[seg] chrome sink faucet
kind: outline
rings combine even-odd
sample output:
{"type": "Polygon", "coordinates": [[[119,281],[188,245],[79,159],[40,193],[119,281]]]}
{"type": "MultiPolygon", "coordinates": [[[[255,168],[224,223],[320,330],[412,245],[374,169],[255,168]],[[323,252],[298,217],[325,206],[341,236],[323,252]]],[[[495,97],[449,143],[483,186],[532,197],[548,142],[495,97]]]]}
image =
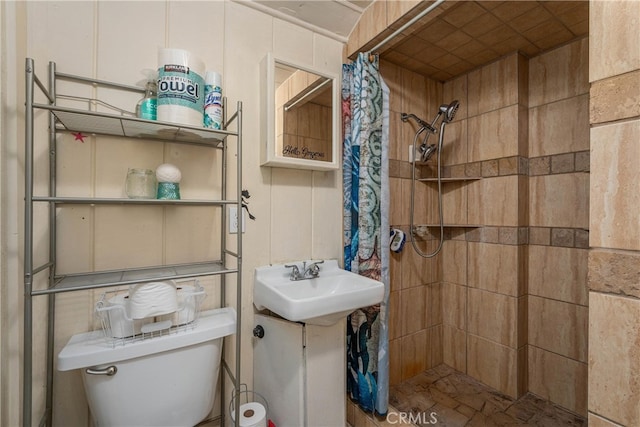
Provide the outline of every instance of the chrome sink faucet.
{"type": "Polygon", "coordinates": [[[295,281],[309,279],[318,277],[320,272],[320,268],[319,264],[325,263],[323,260],[310,263],[307,268],[307,262],[303,261],[302,273],[298,266],[294,264],[289,265],[285,265],[286,268],[291,268],[290,280],[295,281]]]}

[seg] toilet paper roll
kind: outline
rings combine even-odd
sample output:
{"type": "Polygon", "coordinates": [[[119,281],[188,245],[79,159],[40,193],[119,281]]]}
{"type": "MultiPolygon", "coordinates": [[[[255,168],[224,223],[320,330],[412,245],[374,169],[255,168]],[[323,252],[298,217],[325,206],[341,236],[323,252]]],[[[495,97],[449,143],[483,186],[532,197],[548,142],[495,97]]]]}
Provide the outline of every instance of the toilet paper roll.
{"type": "Polygon", "coordinates": [[[107,302],[106,307],[107,307],[106,314],[108,317],[110,329],[110,336],[114,338],[123,338],[132,336],[140,333],[141,322],[139,321],[132,320],[128,310],[129,306],[129,302],[128,295],[123,293],[110,298],[107,302]]]}
{"type": "Polygon", "coordinates": [[[203,127],[204,105],[204,79],[205,69],[204,62],[185,49],[161,48],[158,52],[158,67],[157,120],[203,127]]]}
{"type": "Polygon", "coordinates": [[[139,319],[171,313],[176,311],[178,307],[177,300],[176,284],[172,281],[167,281],[163,282],[155,282],[147,283],[131,286],[129,292],[129,310],[132,319],[139,319]]]}
{"type": "MultiPolygon", "coordinates": [[[[249,402],[240,406],[240,416],[239,425],[242,427],[267,427],[266,410],[263,405],[257,402],[249,402]]],[[[235,411],[232,410],[231,415],[232,420],[235,421],[235,411]]]]}
{"type": "Polygon", "coordinates": [[[183,285],[179,287],[178,294],[178,304],[180,308],[177,314],[177,324],[180,325],[192,322],[194,321],[198,308],[198,299],[202,296],[195,294],[199,291],[195,286],[187,285],[183,285]]]}

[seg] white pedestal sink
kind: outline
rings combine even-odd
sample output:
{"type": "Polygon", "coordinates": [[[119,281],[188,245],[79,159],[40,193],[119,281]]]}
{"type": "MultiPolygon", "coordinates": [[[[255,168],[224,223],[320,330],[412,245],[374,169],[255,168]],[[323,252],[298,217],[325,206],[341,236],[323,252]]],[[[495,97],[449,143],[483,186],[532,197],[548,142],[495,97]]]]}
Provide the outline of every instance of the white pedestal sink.
{"type": "MultiPolygon", "coordinates": [[[[311,427],[342,426],[346,424],[345,406],[346,402],[345,378],[346,368],[346,316],[358,308],[380,303],[385,295],[383,283],[340,269],[336,260],[328,260],[321,263],[317,277],[295,280],[291,280],[293,269],[280,265],[260,267],[255,269],[254,303],[258,310],[267,309],[285,319],[261,314],[256,315],[254,334],[254,389],[264,395],[269,405],[270,416],[279,427],[311,427]]],[[[313,261],[294,263],[303,276],[313,261]]]]}
{"type": "MultiPolygon", "coordinates": [[[[318,277],[296,280],[291,280],[291,268],[286,268],[284,264],[259,267],[255,269],[254,298],[254,303],[258,310],[267,309],[290,321],[301,322],[314,325],[329,326],[334,324],[358,308],[380,303],[384,296],[384,286],[382,282],[376,281],[339,268],[337,260],[327,260],[319,265],[320,269],[318,277]]],[[[302,262],[298,262],[299,270],[304,271],[302,262]]]]}

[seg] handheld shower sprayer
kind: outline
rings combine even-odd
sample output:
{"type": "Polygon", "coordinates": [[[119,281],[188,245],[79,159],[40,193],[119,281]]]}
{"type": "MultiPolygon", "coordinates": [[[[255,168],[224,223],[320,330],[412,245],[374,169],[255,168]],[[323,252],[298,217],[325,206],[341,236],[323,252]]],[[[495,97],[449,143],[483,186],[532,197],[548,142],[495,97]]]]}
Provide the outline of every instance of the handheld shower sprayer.
{"type": "Polygon", "coordinates": [[[459,100],[453,100],[450,105],[444,104],[439,107],[439,115],[444,114],[443,121],[445,123],[450,123],[454,118],[457,111],[459,107],[459,100]]]}
{"type": "Polygon", "coordinates": [[[439,111],[431,124],[429,124],[412,114],[401,113],[401,120],[405,122],[412,119],[422,127],[415,134],[413,142],[412,178],[411,183],[410,212],[410,232],[414,234],[415,181],[416,183],[416,152],[419,151],[419,156],[421,161],[426,162],[437,152],[437,172],[438,194],[438,207],[440,223],[440,239],[437,247],[433,252],[427,253],[423,253],[416,243],[416,238],[410,239],[414,250],[422,257],[427,258],[431,258],[437,255],[442,248],[444,240],[444,228],[442,198],[442,171],[441,158],[443,143],[445,126],[453,120],[460,104],[458,100],[454,100],[449,104],[443,104],[439,107],[439,111]],[[429,145],[427,143],[428,138],[431,133],[438,134],[438,143],[429,145]],[[417,146],[419,135],[428,129],[419,147],[417,146]],[[434,125],[442,118],[439,133],[434,125]]]}

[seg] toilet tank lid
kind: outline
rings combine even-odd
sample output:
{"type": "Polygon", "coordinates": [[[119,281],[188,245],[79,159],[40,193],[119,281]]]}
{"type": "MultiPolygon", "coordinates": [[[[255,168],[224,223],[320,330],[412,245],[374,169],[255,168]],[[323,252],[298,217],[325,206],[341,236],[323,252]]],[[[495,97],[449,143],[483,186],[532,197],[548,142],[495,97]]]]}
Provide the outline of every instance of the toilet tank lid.
{"type": "Polygon", "coordinates": [[[220,338],[234,333],[236,326],[236,313],[234,309],[229,307],[200,312],[195,328],[166,335],[128,343],[114,345],[105,339],[104,332],[100,330],[74,335],[58,355],[57,362],[57,370],[64,371],[78,369],[121,361],[198,344],[220,338]]]}

